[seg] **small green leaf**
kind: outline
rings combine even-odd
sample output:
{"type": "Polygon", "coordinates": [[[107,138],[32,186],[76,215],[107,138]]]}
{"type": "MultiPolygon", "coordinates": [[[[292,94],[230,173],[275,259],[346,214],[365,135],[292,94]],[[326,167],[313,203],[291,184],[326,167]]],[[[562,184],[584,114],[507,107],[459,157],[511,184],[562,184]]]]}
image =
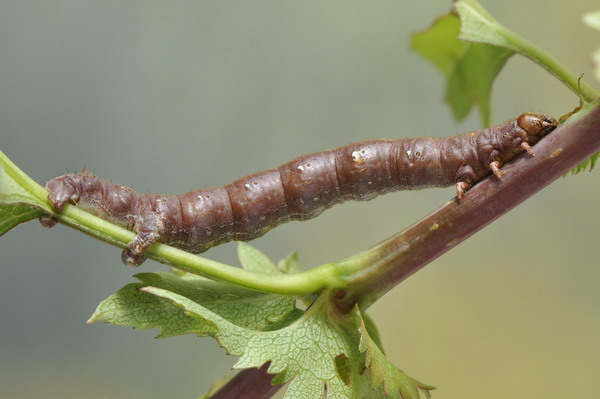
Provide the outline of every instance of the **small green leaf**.
{"type": "MultiPolygon", "coordinates": [[[[560,123],[566,125],[574,123],[585,117],[588,113],[597,108],[600,107],[600,98],[592,102],[583,104],[567,114],[561,116],[560,123]]],[[[600,152],[596,152],[587,159],[583,161],[562,176],[566,177],[569,175],[575,175],[587,170],[592,171],[600,158],[600,152]]]]}
{"type": "Polygon", "coordinates": [[[472,43],[462,56],[462,58],[449,78],[446,93],[446,99],[451,105],[456,119],[460,120],[466,117],[474,104],[478,105],[483,126],[489,126],[491,122],[491,112],[490,103],[492,84],[509,57],[513,55],[512,51],[482,44],[472,43]]]}
{"type": "Polygon", "coordinates": [[[215,331],[215,327],[205,321],[192,318],[167,301],[139,290],[145,286],[139,283],[133,283],[127,285],[100,303],[91,318],[88,320],[88,324],[99,321],[122,326],[130,326],[137,329],[144,329],[161,328],[157,338],[164,338],[177,335],[188,334],[206,335],[207,333],[215,331]]]}
{"type": "Polygon", "coordinates": [[[290,317],[298,317],[293,298],[261,293],[212,281],[196,275],[160,272],[162,273],[142,273],[135,276],[142,282],[129,284],[101,302],[88,323],[99,321],[142,329],[160,328],[161,330],[157,337],[162,338],[175,335],[190,334],[207,335],[216,331],[212,323],[188,316],[180,307],[174,306],[171,302],[139,290],[150,285],[174,292],[201,304],[225,319],[245,328],[260,330],[269,328],[274,325],[290,322],[290,317]]]}
{"type": "Polygon", "coordinates": [[[455,2],[454,7],[460,16],[461,24],[461,28],[460,39],[474,42],[478,42],[512,49],[514,52],[519,50],[513,45],[507,37],[505,28],[497,21],[475,0],[460,0],[455,2]]]}
{"type": "Polygon", "coordinates": [[[598,152],[594,154],[589,158],[585,160],[572,169],[567,174],[569,173],[574,175],[582,172],[589,169],[590,173],[591,172],[600,158],[600,152],[598,152]]]}
{"type": "Polygon", "coordinates": [[[36,205],[40,204],[39,200],[35,196],[25,189],[0,165],[0,203],[5,204],[27,203],[32,205],[36,205]]]}
{"type": "Polygon", "coordinates": [[[0,236],[19,224],[26,222],[39,217],[45,214],[38,199],[32,194],[21,186],[7,171],[2,163],[0,163],[0,236]]]}
{"type": "Polygon", "coordinates": [[[294,251],[289,255],[285,258],[279,261],[277,265],[278,270],[285,274],[289,274],[300,273],[301,270],[298,258],[298,253],[294,251]]]}
{"type": "MultiPolygon", "coordinates": [[[[593,88],[579,79],[579,75],[574,73],[547,52],[507,28],[494,19],[476,0],[457,0],[455,4],[455,8],[461,20],[461,28],[460,39],[495,46],[513,52],[517,52],[541,66],[586,102],[593,102],[600,94],[593,88]]],[[[591,18],[595,22],[595,17],[591,18]]]]}
{"type": "Polygon", "coordinates": [[[367,313],[363,313],[362,316],[365,328],[367,333],[383,354],[384,352],[383,347],[378,329],[374,321],[367,313]]]}
{"type": "Polygon", "coordinates": [[[507,60],[514,52],[504,48],[484,44],[467,42],[459,40],[459,34],[461,30],[461,21],[456,14],[450,13],[435,20],[430,28],[422,32],[414,34],[411,39],[412,48],[437,67],[447,80],[445,99],[451,107],[454,117],[458,120],[462,120],[467,116],[474,105],[478,105],[483,125],[488,126],[490,122],[490,101],[491,89],[493,82],[507,60]]]}
{"type": "Polygon", "coordinates": [[[275,274],[279,274],[281,273],[274,264],[263,252],[244,242],[238,242],[237,250],[238,252],[238,258],[242,267],[247,270],[260,273],[275,274]]]}
{"type": "Polygon", "coordinates": [[[421,32],[415,33],[411,36],[411,47],[440,70],[441,73],[446,77],[452,74],[458,59],[468,46],[468,43],[458,40],[458,35],[460,31],[460,21],[457,15],[451,13],[437,18],[433,23],[430,28],[421,32]]]}
{"type": "Polygon", "coordinates": [[[16,226],[20,224],[37,218],[45,214],[41,209],[27,204],[0,204],[0,236],[16,226]]]}

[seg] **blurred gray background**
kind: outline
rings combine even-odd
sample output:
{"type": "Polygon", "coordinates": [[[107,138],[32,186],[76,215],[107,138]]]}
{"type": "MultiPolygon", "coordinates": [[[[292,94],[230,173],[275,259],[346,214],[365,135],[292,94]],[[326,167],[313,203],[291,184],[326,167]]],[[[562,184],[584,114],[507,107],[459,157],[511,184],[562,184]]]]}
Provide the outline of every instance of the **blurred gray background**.
{"type": "MultiPolygon", "coordinates": [[[[327,149],[364,139],[448,135],[480,128],[476,113],[465,123],[456,124],[442,101],[444,82],[437,72],[408,49],[409,33],[423,29],[451,7],[449,0],[424,1],[80,1],[0,1],[0,149],[39,183],[66,172],[88,167],[102,177],[148,192],[174,193],[226,184],[243,175],[276,166],[302,154],[327,149]]],[[[560,180],[394,289],[371,308],[390,358],[408,374],[438,387],[434,399],[596,397],[600,366],[600,280],[598,239],[600,170],[560,180]]],[[[133,273],[167,269],[151,261],[135,271],[122,266],[117,249],[61,225],[49,231],[31,222],[0,238],[0,396],[8,398],[196,398],[235,363],[213,340],[187,336],[155,341],[155,332],[99,324],[83,325],[99,301],[132,280],[133,273]]],[[[454,195],[452,188],[394,193],[369,202],[340,205],[311,221],[284,225],[253,243],[276,260],[297,249],[304,268],[347,257],[392,235],[436,208],[454,195]]],[[[511,2],[483,0],[484,6],[511,28],[553,53],[594,85],[588,54],[600,45],[600,32],[581,26],[581,14],[598,8],[597,0],[511,2]]],[[[557,116],[577,106],[577,97],[532,63],[515,55],[498,78],[493,91],[494,124],[526,111],[538,111],[557,116]]],[[[208,251],[204,256],[237,265],[234,244],[208,251]]]]}

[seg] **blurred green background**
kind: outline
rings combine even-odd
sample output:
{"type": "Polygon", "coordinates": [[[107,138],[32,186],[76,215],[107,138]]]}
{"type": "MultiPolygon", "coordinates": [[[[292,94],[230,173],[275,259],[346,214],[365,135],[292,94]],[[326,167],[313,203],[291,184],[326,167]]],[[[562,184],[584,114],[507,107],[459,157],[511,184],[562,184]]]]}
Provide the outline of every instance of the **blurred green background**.
{"type": "MultiPolygon", "coordinates": [[[[80,1],[0,1],[0,149],[39,182],[86,166],[105,178],[148,192],[174,193],[225,184],[243,175],[278,165],[300,155],[366,139],[448,135],[480,128],[475,112],[467,122],[456,124],[442,100],[445,83],[435,70],[408,49],[409,33],[423,29],[451,7],[449,0],[424,1],[80,1]]],[[[560,180],[394,289],[371,308],[390,358],[408,374],[438,387],[434,399],[596,397],[600,366],[600,280],[598,238],[600,223],[598,204],[600,171],[560,180]]],[[[98,302],[132,280],[132,273],[166,269],[150,261],[136,271],[121,266],[119,250],[62,226],[47,231],[35,222],[21,226],[0,239],[0,396],[8,398],[195,398],[214,380],[228,374],[235,359],[226,355],[213,340],[188,336],[154,341],[155,332],[99,324],[84,326],[98,302]]],[[[394,193],[369,202],[341,204],[312,221],[283,225],[253,243],[276,260],[297,249],[305,269],[354,254],[404,228],[454,196],[452,188],[394,193]]],[[[503,23],[551,52],[595,86],[588,54],[600,45],[600,34],[580,24],[581,14],[599,8],[597,0],[507,2],[487,0],[482,3],[503,23]]],[[[576,106],[578,98],[534,64],[515,55],[496,82],[493,93],[494,124],[528,110],[559,116],[576,106]]],[[[207,252],[205,256],[236,265],[235,245],[229,244],[207,252]]]]}

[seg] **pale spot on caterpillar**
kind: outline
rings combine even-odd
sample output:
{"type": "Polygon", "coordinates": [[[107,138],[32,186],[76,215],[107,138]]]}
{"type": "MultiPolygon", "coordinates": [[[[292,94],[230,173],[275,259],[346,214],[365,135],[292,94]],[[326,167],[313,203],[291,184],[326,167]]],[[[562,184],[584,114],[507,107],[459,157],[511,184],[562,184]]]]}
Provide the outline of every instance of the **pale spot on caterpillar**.
{"type": "Polygon", "coordinates": [[[354,163],[361,165],[365,163],[366,161],[366,153],[365,149],[360,149],[362,150],[354,151],[352,153],[352,159],[354,163]]]}

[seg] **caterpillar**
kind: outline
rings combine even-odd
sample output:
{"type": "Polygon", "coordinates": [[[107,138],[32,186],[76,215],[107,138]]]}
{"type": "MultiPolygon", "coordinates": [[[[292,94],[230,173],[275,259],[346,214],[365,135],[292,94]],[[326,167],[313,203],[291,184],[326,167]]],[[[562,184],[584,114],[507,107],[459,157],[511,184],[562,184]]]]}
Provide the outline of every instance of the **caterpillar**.
{"type": "MultiPolygon", "coordinates": [[[[335,204],[350,200],[368,200],[391,191],[455,185],[459,202],[474,183],[491,174],[501,179],[501,167],[523,151],[533,156],[532,146],[557,126],[557,121],[545,115],[525,113],[501,125],[446,138],[413,138],[394,140],[371,140],[354,143],[332,150],[301,156],[277,168],[249,175],[222,187],[201,189],[178,195],[140,194],[127,187],[103,180],[87,171],[61,176],[48,181],[45,186],[49,193],[49,202],[55,211],[61,211],[66,204],[72,202],[91,213],[137,233],[122,254],[122,260],[126,265],[137,266],[145,260],[144,253],[154,242],[161,242],[195,253],[200,253],[216,245],[233,240],[248,241],[261,236],[277,225],[293,220],[307,220],[315,217],[335,204]]],[[[52,227],[57,220],[48,215],[39,219],[45,227],[52,227]]]]}

